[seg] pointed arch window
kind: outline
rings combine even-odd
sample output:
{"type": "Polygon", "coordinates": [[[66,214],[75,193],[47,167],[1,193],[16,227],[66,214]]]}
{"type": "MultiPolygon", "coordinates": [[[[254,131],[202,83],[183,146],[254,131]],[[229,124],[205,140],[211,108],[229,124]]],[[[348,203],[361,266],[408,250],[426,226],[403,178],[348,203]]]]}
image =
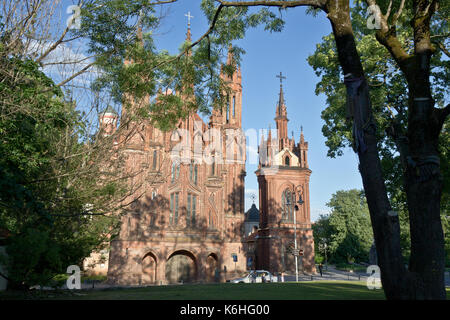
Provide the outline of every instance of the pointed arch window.
{"type": "Polygon", "coordinates": [[[233,96],[232,105],[232,115],[234,119],[235,117],[235,110],[236,96],[233,96]]]}
{"type": "Polygon", "coordinates": [[[152,161],[153,159],[152,166],[153,170],[155,170],[157,166],[157,150],[154,150],[153,153],[153,157],[152,161]]]}
{"type": "Polygon", "coordinates": [[[179,193],[177,192],[170,194],[170,214],[169,219],[170,225],[174,226],[178,224],[178,219],[179,199],[179,193]]]}
{"type": "Polygon", "coordinates": [[[186,223],[187,227],[193,226],[192,227],[196,226],[195,225],[196,219],[196,212],[197,200],[197,196],[192,194],[188,194],[187,201],[187,210],[186,223]]]}
{"type": "Polygon", "coordinates": [[[198,165],[196,164],[194,164],[194,180],[193,180],[195,185],[197,185],[198,179],[198,165]]]}
{"type": "Polygon", "coordinates": [[[215,159],[213,156],[211,166],[211,176],[214,176],[216,173],[216,166],[215,159]]]}
{"type": "Polygon", "coordinates": [[[285,159],[285,164],[286,166],[290,166],[290,160],[289,156],[286,156],[285,159]]]}
{"type": "Polygon", "coordinates": [[[285,189],[282,194],[281,205],[282,203],[282,220],[288,221],[292,222],[293,220],[294,200],[292,191],[288,189],[285,189]]]}
{"type": "Polygon", "coordinates": [[[190,181],[195,185],[197,185],[198,177],[198,165],[193,162],[191,162],[190,165],[190,173],[189,171],[190,181]]]}
{"type": "Polygon", "coordinates": [[[214,213],[210,210],[209,209],[208,216],[208,228],[211,229],[215,229],[214,213]]]}
{"type": "Polygon", "coordinates": [[[178,180],[179,177],[180,165],[177,161],[175,161],[172,163],[171,172],[171,181],[172,183],[176,181],[174,180],[178,180]]]}
{"type": "Polygon", "coordinates": [[[226,123],[230,122],[229,121],[230,111],[230,102],[229,95],[227,95],[226,113],[226,123]]]}

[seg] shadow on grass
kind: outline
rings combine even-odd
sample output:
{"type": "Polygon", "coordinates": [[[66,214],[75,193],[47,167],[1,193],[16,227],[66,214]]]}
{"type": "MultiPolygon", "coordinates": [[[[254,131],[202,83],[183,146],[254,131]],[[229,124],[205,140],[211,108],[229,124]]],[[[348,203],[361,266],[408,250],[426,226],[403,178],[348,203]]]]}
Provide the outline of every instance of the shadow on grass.
{"type": "Polygon", "coordinates": [[[369,290],[364,282],[328,281],[314,281],[310,282],[290,283],[233,284],[228,283],[216,284],[207,284],[155,286],[140,288],[121,288],[97,290],[81,290],[70,292],[41,292],[33,297],[28,296],[15,296],[11,293],[5,292],[0,294],[0,299],[31,299],[70,300],[74,299],[89,300],[204,300],[325,300],[374,300],[385,299],[383,290],[369,290]]]}
{"type": "MultiPolygon", "coordinates": [[[[0,300],[19,299],[64,300],[384,300],[385,298],[383,290],[369,290],[364,282],[348,281],[312,281],[311,282],[287,283],[232,284],[228,283],[216,284],[204,284],[156,286],[136,288],[120,288],[96,290],[56,291],[35,291],[34,293],[0,292],[0,300]]],[[[447,288],[447,297],[450,297],[450,288],[447,288]]]]}

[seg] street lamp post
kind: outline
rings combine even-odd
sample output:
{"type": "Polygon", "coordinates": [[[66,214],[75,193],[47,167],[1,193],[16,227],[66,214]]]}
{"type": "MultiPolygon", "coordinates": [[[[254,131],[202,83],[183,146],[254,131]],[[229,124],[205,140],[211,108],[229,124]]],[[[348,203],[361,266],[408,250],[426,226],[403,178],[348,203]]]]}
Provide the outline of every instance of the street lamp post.
{"type": "MultiPolygon", "coordinates": [[[[295,259],[296,277],[296,282],[298,282],[298,256],[297,247],[296,224],[296,209],[294,206],[294,247],[295,259]]],[[[295,192],[294,194],[294,203],[295,201],[295,192]]]]}
{"type": "MultiPolygon", "coordinates": [[[[294,195],[293,193],[294,200],[293,198],[294,210],[294,250],[295,256],[294,254],[295,259],[296,275],[296,282],[298,282],[298,258],[299,252],[297,246],[297,230],[296,226],[297,224],[296,215],[296,211],[300,208],[295,204],[296,200],[296,196],[295,189],[294,190],[294,195]]],[[[300,192],[299,194],[299,199],[297,203],[300,205],[304,203],[304,202],[301,197],[300,192]]]]}

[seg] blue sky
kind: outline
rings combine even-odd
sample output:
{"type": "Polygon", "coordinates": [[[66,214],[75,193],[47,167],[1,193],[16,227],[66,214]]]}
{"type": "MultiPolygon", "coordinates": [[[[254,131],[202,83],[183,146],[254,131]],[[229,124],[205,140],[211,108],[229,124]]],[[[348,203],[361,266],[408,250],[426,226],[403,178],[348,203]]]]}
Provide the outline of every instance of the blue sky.
{"type": "MultiPolygon", "coordinates": [[[[315,221],[321,214],[327,213],[329,209],[326,204],[337,190],[347,190],[353,188],[362,188],[361,178],[357,168],[357,155],[350,149],[345,150],[344,156],[334,159],[328,158],[324,138],[321,131],[324,122],[320,116],[325,107],[325,95],[316,96],[314,92],[319,79],[307,62],[307,57],[312,54],[322,37],[331,33],[331,25],[322,12],[316,17],[305,14],[305,8],[293,8],[282,13],[286,23],[284,30],[280,33],[269,33],[260,28],[248,30],[244,39],[235,42],[246,51],[241,62],[243,93],[242,122],[244,131],[254,128],[258,133],[260,129],[276,128],[274,119],[279,90],[279,79],[274,77],[281,72],[287,77],[283,85],[289,121],[288,132],[290,137],[293,130],[297,142],[300,135],[300,126],[303,126],[305,139],[309,142],[308,163],[312,171],[310,187],[311,220],[315,221]]],[[[153,35],[158,49],[165,49],[173,54],[177,53],[186,36],[188,18],[184,15],[189,11],[194,17],[191,21],[192,38],[194,41],[207,31],[209,26],[200,9],[200,0],[180,0],[176,3],[162,6],[164,18],[160,27],[153,35]]],[[[257,168],[256,164],[246,163],[247,175],[245,181],[246,194],[245,205],[247,211],[252,204],[251,194],[258,196],[258,187],[255,172],[257,168]]],[[[72,4],[70,0],[66,0],[62,6],[72,4]]],[[[64,24],[69,15],[63,15],[64,24]]],[[[77,52],[72,48],[71,55],[77,52]]],[[[259,199],[254,202],[258,207],[259,199]]]]}
{"type": "MultiPolygon", "coordinates": [[[[268,33],[261,28],[248,30],[245,39],[236,42],[247,52],[242,58],[241,67],[242,71],[243,101],[242,121],[244,130],[252,128],[258,130],[274,126],[275,109],[279,91],[279,79],[275,77],[281,71],[287,78],[283,84],[289,120],[289,137],[293,131],[297,142],[300,134],[300,126],[303,126],[305,139],[309,142],[309,165],[312,172],[310,184],[311,220],[316,220],[321,213],[327,213],[329,209],[326,205],[334,192],[341,189],[362,188],[362,183],[357,167],[358,162],[357,157],[351,149],[347,149],[342,157],[331,159],[326,156],[327,150],[321,130],[324,122],[320,117],[321,112],[325,107],[325,97],[314,95],[315,86],[319,79],[306,61],[307,57],[314,52],[316,45],[321,42],[321,38],[331,32],[331,26],[323,13],[315,17],[305,14],[305,8],[294,8],[283,14],[286,19],[285,30],[280,33],[268,33]]],[[[178,52],[179,45],[184,41],[187,28],[187,18],[184,16],[189,10],[194,17],[191,21],[192,40],[199,38],[208,28],[207,22],[199,7],[200,1],[190,1],[171,4],[160,30],[161,34],[156,36],[156,43],[159,49],[166,49],[173,53],[178,52]]],[[[245,182],[246,192],[246,211],[251,205],[250,193],[258,194],[258,187],[255,173],[256,165],[246,164],[247,177],[245,182]]]]}

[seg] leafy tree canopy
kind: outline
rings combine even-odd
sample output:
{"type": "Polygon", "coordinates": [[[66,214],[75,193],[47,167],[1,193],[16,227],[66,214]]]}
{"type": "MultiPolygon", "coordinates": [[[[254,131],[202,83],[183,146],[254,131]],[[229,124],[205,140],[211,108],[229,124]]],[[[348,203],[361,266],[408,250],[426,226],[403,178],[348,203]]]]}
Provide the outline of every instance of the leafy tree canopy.
{"type": "Polygon", "coordinates": [[[332,209],[329,215],[322,215],[313,226],[315,242],[316,246],[326,243],[330,262],[335,263],[364,262],[368,262],[368,256],[370,248],[373,242],[373,237],[369,213],[364,194],[361,190],[352,189],[347,191],[337,191],[332,197],[327,205],[332,209]]]}

